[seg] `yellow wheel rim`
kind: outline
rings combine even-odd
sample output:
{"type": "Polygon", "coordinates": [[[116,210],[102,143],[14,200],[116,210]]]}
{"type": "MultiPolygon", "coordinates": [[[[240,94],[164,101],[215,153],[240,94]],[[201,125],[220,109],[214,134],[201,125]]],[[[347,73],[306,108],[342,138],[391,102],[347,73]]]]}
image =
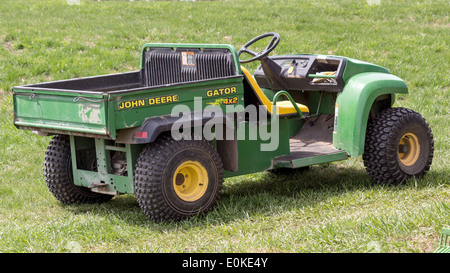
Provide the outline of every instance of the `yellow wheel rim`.
{"type": "Polygon", "coordinates": [[[407,134],[403,135],[399,143],[398,148],[398,156],[400,160],[401,163],[406,166],[410,166],[417,162],[420,152],[420,146],[418,138],[415,134],[411,133],[405,133],[407,134]]]}
{"type": "Polygon", "coordinates": [[[208,186],[208,174],[206,170],[200,162],[194,161],[186,161],[179,165],[174,174],[173,181],[173,185],[175,192],[179,198],[185,201],[192,202],[197,200],[201,198],[204,194],[208,186]]]}

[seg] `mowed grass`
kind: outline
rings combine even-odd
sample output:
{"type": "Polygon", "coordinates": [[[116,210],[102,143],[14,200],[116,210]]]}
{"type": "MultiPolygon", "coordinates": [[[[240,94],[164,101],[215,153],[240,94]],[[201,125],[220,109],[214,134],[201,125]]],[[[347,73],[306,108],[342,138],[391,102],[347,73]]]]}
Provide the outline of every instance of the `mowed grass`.
{"type": "MultiPolygon", "coordinates": [[[[449,83],[450,35],[449,6],[447,1],[381,1],[379,6],[373,1],[217,1],[210,2],[81,1],[81,5],[69,5],[64,0],[42,1],[2,0],[0,7],[0,252],[432,252],[437,246],[441,228],[450,225],[450,190],[449,176],[450,144],[449,83]],[[232,178],[225,181],[222,197],[215,210],[207,215],[176,223],[153,223],[141,212],[133,195],[122,195],[102,205],[61,205],[48,191],[42,175],[43,157],[50,138],[35,135],[28,131],[18,130],[13,126],[12,86],[46,81],[138,70],[140,50],[145,42],[228,43],[238,48],[255,36],[270,31],[278,32],[283,38],[273,54],[319,53],[347,56],[379,64],[405,80],[410,89],[410,94],[398,96],[396,106],[408,107],[421,113],[432,127],[435,143],[435,157],[430,171],[423,180],[412,179],[400,186],[375,186],[365,171],[360,157],[313,167],[303,172],[278,176],[264,172],[232,178]]],[[[257,62],[246,66],[254,71],[257,62]]]]}

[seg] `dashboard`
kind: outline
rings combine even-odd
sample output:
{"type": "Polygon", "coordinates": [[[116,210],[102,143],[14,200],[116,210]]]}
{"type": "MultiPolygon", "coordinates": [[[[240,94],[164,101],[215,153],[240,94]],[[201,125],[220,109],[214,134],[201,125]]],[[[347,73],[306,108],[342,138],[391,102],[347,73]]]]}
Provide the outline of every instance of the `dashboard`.
{"type": "Polygon", "coordinates": [[[342,77],[346,62],[345,58],[334,57],[322,55],[289,55],[287,56],[273,56],[261,61],[261,65],[257,69],[254,74],[255,79],[261,88],[269,88],[273,90],[302,90],[306,91],[311,90],[338,92],[342,91],[344,84],[342,77]]]}

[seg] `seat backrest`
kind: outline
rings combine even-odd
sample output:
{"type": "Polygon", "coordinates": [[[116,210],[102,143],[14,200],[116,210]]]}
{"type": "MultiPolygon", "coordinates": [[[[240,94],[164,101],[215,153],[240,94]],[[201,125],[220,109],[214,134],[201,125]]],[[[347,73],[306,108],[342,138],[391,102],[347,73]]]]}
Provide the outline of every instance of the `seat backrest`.
{"type": "Polygon", "coordinates": [[[267,97],[261,89],[258,84],[250,73],[245,67],[241,66],[242,73],[244,73],[244,75],[248,82],[251,86],[253,90],[261,103],[262,104],[263,104],[267,107],[272,107],[272,103],[267,97]]]}
{"type": "Polygon", "coordinates": [[[256,81],[250,73],[245,67],[241,66],[241,69],[244,75],[254,92],[261,104],[265,105],[268,109],[271,109],[272,105],[272,103],[267,97],[261,89],[256,81]]]}

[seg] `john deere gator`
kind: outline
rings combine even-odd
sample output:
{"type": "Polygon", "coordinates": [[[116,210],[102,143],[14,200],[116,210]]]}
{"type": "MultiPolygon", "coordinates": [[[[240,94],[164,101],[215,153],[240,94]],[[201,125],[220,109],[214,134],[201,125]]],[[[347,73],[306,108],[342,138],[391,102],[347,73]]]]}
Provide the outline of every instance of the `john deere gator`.
{"type": "Polygon", "coordinates": [[[410,109],[393,107],[395,95],[409,93],[404,81],[381,66],[346,57],[314,54],[303,54],[268,56],[281,41],[278,33],[266,33],[251,40],[238,51],[231,45],[213,44],[171,44],[149,43],[143,45],[139,71],[47,82],[13,87],[14,126],[45,136],[53,136],[46,152],[43,171],[46,183],[51,193],[63,204],[104,202],[119,194],[134,194],[141,209],[150,218],[156,221],[182,219],[210,211],[218,201],[224,178],[264,171],[278,172],[361,156],[368,173],[376,184],[399,184],[412,177],[420,178],[429,170],[433,156],[434,143],[430,127],[421,115],[410,109]],[[245,64],[254,61],[261,62],[253,75],[245,68],[245,64]],[[267,41],[267,46],[257,53],[252,49],[259,40],[267,41]]]}

